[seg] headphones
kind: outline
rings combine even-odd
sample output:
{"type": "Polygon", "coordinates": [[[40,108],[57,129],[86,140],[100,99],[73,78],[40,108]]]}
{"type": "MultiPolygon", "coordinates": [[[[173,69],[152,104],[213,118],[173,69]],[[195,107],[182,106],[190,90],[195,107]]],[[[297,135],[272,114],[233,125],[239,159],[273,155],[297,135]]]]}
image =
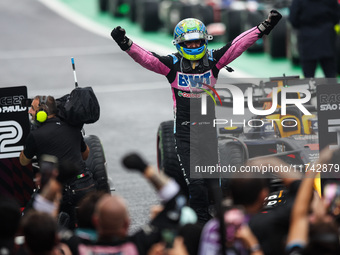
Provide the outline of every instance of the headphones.
{"type": "Polygon", "coordinates": [[[46,121],[48,116],[48,107],[46,103],[48,97],[46,96],[39,96],[39,108],[36,114],[36,120],[40,123],[42,123],[46,121]]]}

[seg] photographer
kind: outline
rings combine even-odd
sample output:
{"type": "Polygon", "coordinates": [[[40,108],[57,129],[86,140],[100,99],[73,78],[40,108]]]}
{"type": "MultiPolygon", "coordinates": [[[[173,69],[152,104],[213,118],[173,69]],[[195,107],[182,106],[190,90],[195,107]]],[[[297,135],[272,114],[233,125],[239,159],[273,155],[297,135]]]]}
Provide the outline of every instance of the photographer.
{"type": "Polygon", "coordinates": [[[24,148],[20,155],[20,163],[24,166],[28,165],[36,155],[38,161],[40,161],[43,154],[51,155],[56,157],[59,164],[59,173],[64,176],[63,191],[63,198],[60,210],[67,213],[70,218],[69,228],[73,229],[75,226],[75,213],[74,208],[81,197],[87,192],[95,189],[95,182],[92,177],[91,173],[87,171],[85,161],[89,154],[89,149],[84,140],[81,131],[78,127],[71,126],[62,120],[57,115],[57,106],[54,97],[50,96],[37,96],[32,100],[29,112],[32,118],[32,121],[37,128],[31,130],[26,140],[24,148]],[[81,192],[77,191],[81,188],[81,192]]]}

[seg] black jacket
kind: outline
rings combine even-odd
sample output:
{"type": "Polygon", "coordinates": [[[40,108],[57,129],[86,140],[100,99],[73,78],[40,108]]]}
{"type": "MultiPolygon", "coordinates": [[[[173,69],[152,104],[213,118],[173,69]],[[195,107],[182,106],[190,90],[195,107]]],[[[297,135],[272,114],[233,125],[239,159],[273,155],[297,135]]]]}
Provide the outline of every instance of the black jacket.
{"type": "Polygon", "coordinates": [[[291,22],[292,26],[298,30],[298,34],[299,52],[301,59],[317,59],[334,56],[335,52],[336,38],[336,33],[334,27],[339,21],[339,5],[337,0],[293,0],[290,9],[289,21],[291,22]]]}
{"type": "Polygon", "coordinates": [[[80,153],[86,150],[86,146],[80,129],[69,125],[57,117],[55,117],[46,120],[40,127],[30,132],[26,140],[24,151],[25,156],[30,159],[36,156],[40,161],[40,157],[44,154],[52,155],[57,157],[60,164],[62,161],[72,162],[77,169],[78,173],[82,173],[86,166],[80,153]]]}

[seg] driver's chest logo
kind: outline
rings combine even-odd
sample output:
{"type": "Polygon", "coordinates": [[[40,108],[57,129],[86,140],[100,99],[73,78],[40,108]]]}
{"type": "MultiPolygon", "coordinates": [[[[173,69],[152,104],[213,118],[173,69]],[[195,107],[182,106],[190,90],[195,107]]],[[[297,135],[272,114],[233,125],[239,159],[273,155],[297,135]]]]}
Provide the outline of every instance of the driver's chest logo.
{"type": "Polygon", "coordinates": [[[183,87],[197,87],[199,88],[206,84],[209,85],[211,84],[211,75],[212,77],[211,71],[208,71],[202,74],[190,74],[178,73],[178,86],[183,87]]]}

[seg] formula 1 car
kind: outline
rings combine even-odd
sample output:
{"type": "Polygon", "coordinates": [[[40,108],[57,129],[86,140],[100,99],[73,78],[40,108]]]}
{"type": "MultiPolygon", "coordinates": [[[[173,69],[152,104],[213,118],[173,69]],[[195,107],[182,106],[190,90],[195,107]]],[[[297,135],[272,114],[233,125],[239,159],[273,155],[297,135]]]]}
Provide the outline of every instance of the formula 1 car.
{"type": "MultiPolygon", "coordinates": [[[[281,95],[286,87],[297,87],[297,90],[302,90],[301,86],[305,86],[305,93],[310,91],[310,96],[314,97],[316,93],[316,83],[309,80],[301,80],[296,77],[274,77],[268,82],[260,83],[261,89],[276,88],[275,92],[271,91],[266,97],[256,96],[254,101],[261,105],[263,110],[268,110],[272,105],[272,100],[276,92],[278,102],[276,110],[267,115],[255,115],[245,122],[245,126],[231,127],[231,126],[219,128],[219,143],[220,163],[222,166],[235,167],[239,166],[246,162],[248,159],[263,158],[270,156],[275,156],[281,159],[293,168],[289,170],[300,174],[304,174],[306,165],[318,158],[319,153],[318,136],[318,124],[316,111],[316,107],[309,103],[303,105],[308,114],[303,113],[296,105],[285,107],[286,113],[282,114],[281,95]]],[[[281,199],[274,199],[270,202],[272,207],[282,201],[282,192],[284,196],[285,188],[280,179],[280,174],[272,173],[268,175],[271,179],[271,188],[272,193],[270,197],[281,195],[281,199]]],[[[303,93],[299,92],[293,92],[286,95],[286,99],[297,101],[307,96],[303,93]]],[[[221,183],[227,184],[223,179],[221,183]]]]}
{"type": "MultiPolygon", "coordinates": [[[[0,113],[1,117],[0,126],[0,193],[9,195],[13,197],[17,200],[21,207],[25,207],[36,187],[34,181],[35,173],[39,170],[39,166],[35,161],[27,166],[21,166],[19,159],[20,151],[23,150],[26,138],[29,133],[31,128],[28,111],[28,105],[24,105],[23,101],[27,102],[27,86],[18,86],[14,87],[0,88],[0,113]]],[[[88,169],[92,172],[93,176],[97,183],[97,189],[108,193],[114,189],[107,174],[105,154],[99,138],[94,135],[87,135],[83,137],[90,149],[90,153],[86,163],[88,169]]]]}
{"type": "MultiPolygon", "coordinates": [[[[298,101],[307,96],[303,93],[310,92],[309,97],[314,97],[316,93],[316,85],[315,80],[301,80],[294,76],[289,77],[273,77],[267,82],[260,83],[258,89],[262,90],[275,88],[277,104],[277,108],[269,114],[265,115],[255,115],[250,118],[244,126],[232,126],[219,128],[220,134],[220,141],[222,148],[226,146],[239,147],[239,153],[244,150],[241,163],[250,158],[272,154],[276,154],[280,152],[293,151],[303,150],[300,153],[294,152],[294,156],[288,154],[284,157],[286,162],[294,164],[303,164],[314,160],[318,156],[314,152],[318,150],[318,131],[315,105],[309,104],[302,105],[308,114],[303,113],[297,105],[291,106],[285,106],[285,114],[282,113],[282,100],[298,101]],[[284,90],[288,87],[298,87],[292,90],[299,90],[303,86],[305,87],[304,92],[292,92],[288,93],[284,90]],[[286,97],[282,99],[282,92],[286,97]]],[[[253,101],[261,105],[264,111],[268,111],[272,106],[273,92],[269,92],[266,97],[260,96],[253,97],[253,101]]],[[[236,158],[229,155],[234,162],[236,158]]],[[[225,148],[222,150],[230,150],[225,148]]]]}
{"type": "MultiPolygon", "coordinates": [[[[251,100],[253,106],[261,106],[263,111],[269,111],[272,107],[273,102],[277,102],[277,107],[269,114],[265,115],[255,114],[247,120],[237,121],[238,123],[243,122],[241,126],[236,126],[225,125],[229,122],[217,115],[230,116],[230,112],[224,115],[222,110],[228,107],[219,107],[219,111],[217,111],[216,120],[219,135],[218,140],[220,163],[221,166],[239,166],[246,162],[249,158],[258,158],[271,156],[275,156],[281,158],[285,162],[293,166],[296,171],[304,172],[305,165],[315,160],[318,156],[319,151],[318,142],[318,132],[316,108],[309,100],[308,104],[302,105],[308,114],[303,113],[299,107],[295,106],[285,106],[286,114],[282,113],[282,105],[286,105],[282,101],[282,94],[292,101],[307,100],[307,96],[313,98],[316,94],[316,86],[318,81],[305,79],[300,80],[298,76],[286,76],[282,77],[273,77],[266,81],[260,80],[259,85],[252,82],[234,83],[246,95],[244,101],[247,102],[251,100]],[[288,94],[286,88],[293,88],[288,94]],[[246,92],[251,89],[251,93],[246,92]]],[[[187,188],[180,169],[176,154],[173,133],[173,121],[167,121],[161,123],[158,130],[157,139],[157,147],[158,167],[168,175],[176,179],[183,189],[187,192],[187,188]]],[[[281,201],[279,193],[282,198],[283,186],[278,176],[273,175],[271,183],[271,195],[268,201],[268,206],[272,206],[276,205],[281,201]]],[[[234,102],[231,92],[228,96],[227,90],[216,88],[220,95],[222,106],[232,106],[234,102]]],[[[227,175],[226,178],[222,178],[222,188],[228,184],[223,181],[228,179],[227,175]]]]}

